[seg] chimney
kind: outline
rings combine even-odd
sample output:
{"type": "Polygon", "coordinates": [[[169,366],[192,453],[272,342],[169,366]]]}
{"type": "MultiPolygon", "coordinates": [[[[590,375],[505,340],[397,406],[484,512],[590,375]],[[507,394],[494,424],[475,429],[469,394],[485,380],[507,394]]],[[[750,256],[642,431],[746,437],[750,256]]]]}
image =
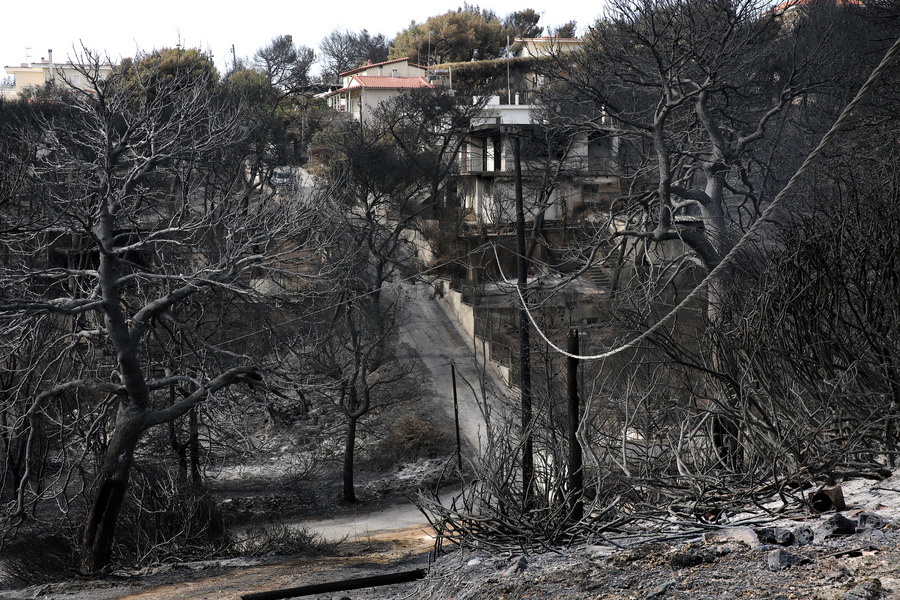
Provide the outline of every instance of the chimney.
{"type": "Polygon", "coordinates": [[[48,49],[48,55],[49,77],[49,81],[55,84],[56,82],[56,70],[53,61],[53,53],[52,49],[48,49]]]}

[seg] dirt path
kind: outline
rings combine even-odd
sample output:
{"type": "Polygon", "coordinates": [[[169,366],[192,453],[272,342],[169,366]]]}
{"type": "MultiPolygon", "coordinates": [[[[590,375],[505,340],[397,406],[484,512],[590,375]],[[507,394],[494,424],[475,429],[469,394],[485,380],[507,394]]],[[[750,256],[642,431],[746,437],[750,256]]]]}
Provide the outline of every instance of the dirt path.
{"type": "MultiPolygon", "coordinates": [[[[420,538],[429,544],[433,543],[432,531],[425,516],[414,504],[404,503],[377,507],[361,506],[357,512],[327,519],[291,521],[287,524],[301,525],[307,529],[320,535],[327,540],[336,541],[344,540],[354,542],[375,538],[388,539],[397,532],[404,532],[400,539],[420,538]]],[[[457,491],[447,491],[440,496],[443,503],[449,504],[457,491]]]]}
{"type": "MultiPolygon", "coordinates": [[[[432,541],[418,526],[381,535],[373,534],[358,542],[347,544],[341,556],[308,558],[230,569],[211,567],[211,571],[218,570],[222,572],[205,574],[201,571],[197,571],[198,578],[161,584],[115,597],[125,600],[238,600],[245,594],[364,577],[398,571],[427,567],[432,541]]],[[[415,583],[383,588],[352,591],[353,600],[396,597],[403,594],[402,590],[411,589],[415,583]]],[[[335,594],[325,594],[313,598],[332,598],[335,594]]]]}

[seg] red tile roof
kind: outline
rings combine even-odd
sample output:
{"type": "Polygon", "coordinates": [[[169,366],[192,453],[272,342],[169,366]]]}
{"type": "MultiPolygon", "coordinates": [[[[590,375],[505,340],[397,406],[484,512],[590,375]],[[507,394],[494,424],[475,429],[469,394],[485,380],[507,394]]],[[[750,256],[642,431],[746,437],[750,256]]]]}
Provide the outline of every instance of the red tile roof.
{"type": "Polygon", "coordinates": [[[353,76],[354,82],[347,88],[362,87],[373,89],[415,89],[419,88],[434,87],[423,77],[402,77],[380,76],[353,76]]]}
{"type": "Polygon", "coordinates": [[[391,90],[431,88],[434,87],[423,77],[402,77],[380,76],[362,76],[354,75],[352,83],[345,87],[326,94],[325,97],[331,96],[339,93],[361,88],[372,89],[382,89],[391,90]]]}

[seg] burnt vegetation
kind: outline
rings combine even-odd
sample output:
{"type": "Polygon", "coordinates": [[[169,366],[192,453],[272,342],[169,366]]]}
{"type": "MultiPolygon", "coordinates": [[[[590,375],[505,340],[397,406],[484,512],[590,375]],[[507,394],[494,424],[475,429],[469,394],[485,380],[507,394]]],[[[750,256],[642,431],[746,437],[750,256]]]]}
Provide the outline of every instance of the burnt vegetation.
{"type": "MultiPolygon", "coordinates": [[[[315,94],[346,70],[396,51],[382,36],[335,31],[325,41],[328,82],[310,75],[316,53],[283,35],[221,77],[208,57],[196,50],[168,49],[133,58],[101,77],[101,57],[87,50],[77,60],[85,89],[58,83],[19,100],[0,102],[0,545],[9,581],[32,584],[57,574],[96,573],[120,563],[145,564],[202,557],[331,550],[317,535],[270,523],[221,489],[230,484],[272,503],[270,513],[301,514],[367,500],[359,471],[383,473],[408,462],[444,461],[418,502],[438,533],[438,544],[526,551],[592,541],[665,538],[672,519],[704,529],[749,503],[773,513],[809,510],[809,492],[850,477],[886,477],[900,460],[900,76],[900,60],[881,61],[900,33],[897,2],[794,2],[777,9],[756,1],[616,0],[573,49],[552,48],[546,56],[504,56],[496,31],[539,35],[533,10],[506,19],[472,6],[434,21],[485,20],[489,49],[455,48],[452,36],[436,46],[441,56],[486,58],[441,66],[456,70],[454,95],[440,88],[405,93],[373,110],[364,124],[328,110],[315,94]],[[459,458],[443,415],[428,404],[427,375],[401,334],[408,281],[431,282],[436,296],[455,294],[471,310],[476,362],[487,372],[486,344],[512,384],[502,393],[484,380],[464,383],[480,404],[484,425],[480,447],[459,458]],[[730,252],[773,201],[876,66],[881,77],[753,239],[730,252]],[[532,122],[502,129],[484,116],[498,92],[510,100],[518,90],[533,108],[532,122]],[[229,479],[240,463],[278,464],[277,495],[252,473],[229,479]],[[467,200],[472,173],[491,175],[483,211],[467,200]],[[462,490],[449,506],[437,494],[446,479],[462,490]],[[695,300],[656,327],[711,272],[695,300]],[[254,526],[236,537],[236,524],[254,526]]],[[[413,48],[422,32],[410,29],[400,41],[413,48]]]]}

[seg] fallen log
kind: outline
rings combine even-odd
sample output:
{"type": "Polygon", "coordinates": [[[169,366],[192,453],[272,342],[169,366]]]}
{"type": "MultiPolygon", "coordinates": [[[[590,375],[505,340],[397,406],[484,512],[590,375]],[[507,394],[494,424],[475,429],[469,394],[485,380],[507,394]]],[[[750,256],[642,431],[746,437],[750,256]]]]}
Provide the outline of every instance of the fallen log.
{"type": "Polygon", "coordinates": [[[249,593],[241,596],[241,600],[279,600],[304,596],[373,587],[383,586],[409,582],[424,578],[427,572],[424,568],[412,570],[359,578],[315,584],[297,587],[249,593]]]}

